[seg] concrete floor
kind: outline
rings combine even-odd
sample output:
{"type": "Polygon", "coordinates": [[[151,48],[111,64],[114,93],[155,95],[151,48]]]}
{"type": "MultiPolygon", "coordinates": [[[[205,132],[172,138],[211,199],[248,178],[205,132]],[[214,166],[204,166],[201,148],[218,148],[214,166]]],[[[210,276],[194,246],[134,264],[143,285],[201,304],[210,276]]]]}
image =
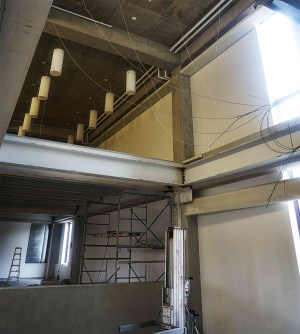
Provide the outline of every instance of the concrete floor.
{"type": "Polygon", "coordinates": [[[42,279],[20,279],[18,283],[16,280],[8,282],[7,281],[7,279],[0,279],[0,287],[23,287],[40,285],[42,279]]]}

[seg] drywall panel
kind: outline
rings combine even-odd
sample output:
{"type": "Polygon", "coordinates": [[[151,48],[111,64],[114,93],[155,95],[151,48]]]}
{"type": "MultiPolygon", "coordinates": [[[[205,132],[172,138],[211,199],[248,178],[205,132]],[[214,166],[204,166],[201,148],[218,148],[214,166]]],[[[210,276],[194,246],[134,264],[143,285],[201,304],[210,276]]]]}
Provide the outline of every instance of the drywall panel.
{"type": "Polygon", "coordinates": [[[0,222],[0,278],[7,278],[9,271],[15,247],[22,247],[22,258],[20,272],[20,278],[42,278],[44,275],[45,267],[45,263],[25,263],[26,255],[31,223],[4,222],[0,222]]]}
{"type": "Polygon", "coordinates": [[[128,153],[154,158],[169,160],[173,160],[173,149],[172,126],[172,93],[170,93],[153,105],[153,107],[148,109],[141,115],[103,143],[99,148],[128,153]]]}
{"type": "MultiPolygon", "coordinates": [[[[193,118],[193,125],[195,148],[195,154],[198,155],[253,133],[259,131],[262,114],[262,110],[256,111],[237,120],[238,115],[249,113],[268,103],[268,97],[256,31],[253,30],[191,77],[192,102],[193,118]],[[222,135],[225,130],[228,133],[222,135]]],[[[214,46],[218,49],[218,42],[214,46]]]]}
{"type": "MultiPolygon", "coordinates": [[[[10,288],[0,289],[0,332],[7,334],[51,334],[55,333],[72,334],[117,334],[119,325],[152,320],[159,320],[159,312],[161,308],[161,297],[162,283],[156,282],[154,283],[137,283],[113,285],[79,286],[37,287],[23,288],[10,288]]],[[[142,330],[138,333],[145,334],[154,332],[142,330]]]]}
{"type": "Polygon", "coordinates": [[[283,203],[270,206],[209,215],[198,217],[203,312],[204,320],[204,333],[209,334],[280,334],[284,333],[295,334],[300,333],[300,320],[299,316],[300,302],[300,279],[289,218],[287,203],[283,203]]]}

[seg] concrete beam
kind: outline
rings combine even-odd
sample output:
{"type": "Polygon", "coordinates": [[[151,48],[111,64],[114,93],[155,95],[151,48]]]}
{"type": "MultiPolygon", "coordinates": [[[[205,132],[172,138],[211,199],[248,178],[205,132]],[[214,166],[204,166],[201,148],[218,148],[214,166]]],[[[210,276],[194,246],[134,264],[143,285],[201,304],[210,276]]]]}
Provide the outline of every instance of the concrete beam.
{"type": "Polygon", "coordinates": [[[184,75],[180,74],[181,67],[177,67],[171,74],[171,85],[174,87],[172,95],[172,107],[173,129],[173,148],[174,160],[181,162],[186,160],[194,156],[194,146],[193,127],[192,108],[191,95],[190,78],[184,75]]]}
{"type": "Polygon", "coordinates": [[[219,194],[195,198],[192,203],[187,204],[185,210],[185,215],[188,216],[200,215],[219,212],[230,211],[240,209],[262,206],[266,206],[268,203],[273,204],[285,201],[300,199],[300,178],[296,178],[279,182],[275,188],[275,183],[271,183],[253,187],[227,192],[219,194]],[[269,202],[269,197],[273,191],[273,193],[269,202]]]}
{"type": "Polygon", "coordinates": [[[174,53],[170,52],[168,47],[159,43],[147,39],[130,33],[130,39],[127,32],[114,27],[110,28],[105,26],[100,25],[96,26],[94,22],[81,18],[54,8],[52,8],[46,24],[44,28],[44,32],[57,36],[57,33],[54,27],[54,23],[57,30],[62,38],[107,52],[115,54],[121,53],[123,56],[132,60],[138,61],[135,53],[133,49],[135,49],[142,63],[169,70],[171,70],[179,64],[179,56],[174,53]]]}
{"type": "Polygon", "coordinates": [[[220,185],[229,181],[232,182],[242,177],[251,176],[267,168],[276,167],[299,159],[300,154],[298,149],[290,157],[290,151],[281,149],[274,141],[275,140],[288,147],[292,147],[291,140],[295,149],[300,143],[300,117],[291,121],[279,124],[261,132],[256,133],[239,140],[206,153],[195,162],[186,165],[185,172],[185,181],[186,185],[192,185],[194,190],[220,185]],[[268,148],[267,143],[272,149],[268,148]]]}
{"type": "Polygon", "coordinates": [[[117,184],[120,186],[142,186],[161,189],[182,184],[182,177],[181,164],[155,159],[141,157],[128,154],[123,154],[109,151],[47,141],[21,137],[11,135],[7,135],[0,150],[0,169],[3,173],[10,174],[16,174],[20,173],[34,176],[54,177],[63,180],[87,181],[96,183],[117,184]]]}
{"type": "Polygon", "coordinates": [[[34,53],[52,4],[52,0],[45,0],[41,1],[31,0],[11,0],[5,2],[5,9],[3,13],[3,19],[0,34],[0,71],[1,75],[0,82],[0,103],[1,107],[0,118],[0,145],[1,145],[8,127],[20,93],[34,53]]]}

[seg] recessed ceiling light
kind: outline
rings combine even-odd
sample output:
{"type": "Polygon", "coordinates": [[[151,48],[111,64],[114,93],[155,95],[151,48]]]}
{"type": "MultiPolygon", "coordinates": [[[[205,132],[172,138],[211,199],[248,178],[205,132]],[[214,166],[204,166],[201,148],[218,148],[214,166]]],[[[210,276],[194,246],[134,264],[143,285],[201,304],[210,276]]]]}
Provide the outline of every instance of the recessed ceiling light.
{"type": "Polygon", "coordinates": [[[36,83],[32,83],[32,86],[36,86],[36,83]]]}
{"type": "Polygon", "coordinates": [[[67,123],[66,126],[70,126],[70,123],[67,123]]]}
{"type": "Polygon", "coordinates": [[[106,78],[103,80],[106,82],[108,82],[108,79],[106,78]]]}
{"type": "Polygon", "coordinates": [[[79,114],[79,112],[76,112],[76,114],[79,114]]]}
{"type": "Polygon", "coordinates": [[[40,62],[44,65],[46,64],[46,61],[44,61],[40,62]]]}
{"type": "Polygon", "coordinates": [[[134,16],[131,18],[133,21],[136,21],[137,18],[134,16]]]}

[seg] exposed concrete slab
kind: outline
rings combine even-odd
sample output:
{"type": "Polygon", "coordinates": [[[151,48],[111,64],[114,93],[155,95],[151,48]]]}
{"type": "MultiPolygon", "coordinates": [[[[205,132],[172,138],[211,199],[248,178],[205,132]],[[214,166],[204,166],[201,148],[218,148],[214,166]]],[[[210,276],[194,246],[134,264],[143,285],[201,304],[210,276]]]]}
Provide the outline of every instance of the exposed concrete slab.
{"type": "MultiPolygon", "coordinates": [[[[71,286],[37,287],[18,289],[0,288],[0,332],[7,334],[51,334],[55,333],[72,334],[118,334],[118,325],[159,319],[159,312],[161,308],[161,296],[162,282],[157,282],[146,283],[116,284],[89,286],[71,286]]],[[[138,333],[152,333],[147,330],[138,333]]]]}
{"type": "Polygon", "coordinates": [[[117,28],[111,28],[99,25],[68,13],[62,12],[54,8],[52,8],[48,19],[44,29],[44,32],[57,36],[57,30],[62,38],[111,53],[116,54],[120,53],[127,58],[138,61],[135,51],[137,52],[142,63],[143,63],[170,70],[179,64],[179,56],[174,53],[169,51],[168,47],[159,43],[155,42],[134,34],[130,34],[130,38],[127,32],[117,28]]]}
{"type": "Polygon", "coordinates": [[[43,0],[43,1],[29,0],[25,1],[19,0],[6,1],[0,35],[0,74],[1,72],[0,82],[0,146],[6,132],[24,81],[40,36],[52,4],[52,0],[43,0]]]}

